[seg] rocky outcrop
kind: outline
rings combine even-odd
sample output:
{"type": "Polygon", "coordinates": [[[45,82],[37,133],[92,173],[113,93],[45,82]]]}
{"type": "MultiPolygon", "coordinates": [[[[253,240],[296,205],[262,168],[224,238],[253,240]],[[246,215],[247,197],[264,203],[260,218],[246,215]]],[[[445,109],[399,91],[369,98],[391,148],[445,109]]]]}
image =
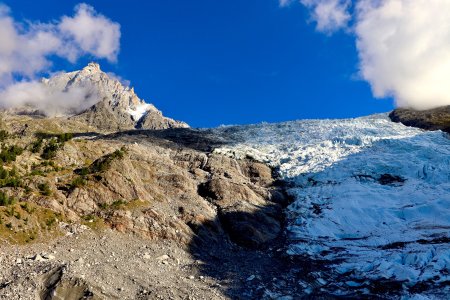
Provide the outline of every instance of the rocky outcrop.
{"type": "Polygon", "coordinates": [[[390,119],[395,122],[400,122],[407,126],[418,127],[427,130],[441,130],[450,133],[450,106],[446,106],[428,110],[422,111],[418,111],[410,109],[396,109],[389,114],[390,119]]]}
{"type": "Polygon", "coordinates": [[[217,207],[219,219],[224,229],[229,235],[232,241],[240,245],[252,248],[258,248],[275,239],[280,234],[282,214],[280,205],[272,200],[273,196],[280,192],[273,185],[274,180],[270,168],[260,163],[249,160],[240,161],[219,155],[211,155],[204,169],[210,173],[209,180],[199,185],[199,194],[205,198],[217,207]]]}
{"type": "MultiPolygon", "coordinates": [[[[122,232],[134,232],[152,239],[170,239],[187,245],[195,234],[200,234],[204,239],[215,240],[224,234],[239,245],[252,248],[259,248],[274,239],[280,234],[282,218],[281,205],[273,201],[279,199],[280,189],[273,186],[274,179],[270,168],[260,163],[249,160],[237,160],[223,156],[184,147],[177,143],[161,146],[163,140],[153,137],[143,142],[144,135],[124,135],[116,138],[127,142],[127,154],[121,159],[114,161],[108,171],[92,175],[86,185],[67,192],[64,200],[68,208],[81,216],[93,215],[101,217],[110,226],[122,232]],[[123,200],[123,205],[114,208],[115,202],[123,200]],[[197,228],[202,228],[203,232],[198,232],[197,228]]],[[[112,141],[93,141],[90,147],[100,149],[112,141]]],[[[62,181],[56,188],[62,190],[68,184],[62,181]]]]}

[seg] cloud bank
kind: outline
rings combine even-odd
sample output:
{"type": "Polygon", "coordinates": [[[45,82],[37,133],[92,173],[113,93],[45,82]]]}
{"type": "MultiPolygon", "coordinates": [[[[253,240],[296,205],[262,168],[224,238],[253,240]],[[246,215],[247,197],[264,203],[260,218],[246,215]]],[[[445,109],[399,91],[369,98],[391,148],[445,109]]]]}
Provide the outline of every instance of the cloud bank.
{"type": "MultiPolygon", "coordinates": [[[[450,104],[450,1],[446,0],[358,0],[354,2],[333,0],[301,0],[300,2],[311,10],[311,16],[316,23],[317,30],[328,33],[347,28],[355,36],[359,57],[359,69],[361,77],[370,83],[374,96],[378,98],[393,97],[398,106],[422,110],[450,104]],[[327,8],[321,8],[324,13],[317,13],[319,7],[334,7],[329,14],[327,8]],[[351,28],[347,25],[353,20],[351,28]]],[[[280,0],[280,5],[285,6],[293,1],[280,0]]]]}
{"type": "Polygon", "coordinates": [[[52,117],[66,115],[70,115],[79,113],[98,102],[98,91],[92,87],[74,87],[72,86],[65,90],[60,90],[36,81],[26,81],[16,83],[8,87],[0,93],[1,103],[6,107],[28,107],[36,109],[45,114],[52,117]]]}
{"type": "Polygon", "coordinates": [[[19,22],[13,19],[7,6],[0,4],[0,107],[7,108],[27,104],[32,104],[43,110],[47,111],[51,107],[70,110],[78,103],[92,100],[92,89],[80,90],[69,90],[61,94],[52,91],[38,80],[38,76],[43,73],[49,73],[52,67],[51,57],[58,57],[74,63],[82,56],[88,56],[98,59],[105,59],[111,62],[116,62],[120,47],[120,25],[97,13],[94,8],[86,4],[80,4],[75,7],[75,12],[73,16],[64,16],[57,20],[49,23],[31,22],[19,22]]]}

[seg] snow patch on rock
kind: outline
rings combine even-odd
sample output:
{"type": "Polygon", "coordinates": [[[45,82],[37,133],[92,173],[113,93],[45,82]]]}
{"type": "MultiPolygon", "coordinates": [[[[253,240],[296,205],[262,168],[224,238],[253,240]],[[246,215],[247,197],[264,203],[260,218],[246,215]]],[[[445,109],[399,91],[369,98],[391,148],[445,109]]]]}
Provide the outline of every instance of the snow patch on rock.
{"type": "Polygon", "coordinates": [[[140,120],[153,106],[151,104],[143,103],[138,105],[137,104],[134,108],[130,107],[127,109],[127,113],[129,113],[133,118],[136,121],[140,120]]]}

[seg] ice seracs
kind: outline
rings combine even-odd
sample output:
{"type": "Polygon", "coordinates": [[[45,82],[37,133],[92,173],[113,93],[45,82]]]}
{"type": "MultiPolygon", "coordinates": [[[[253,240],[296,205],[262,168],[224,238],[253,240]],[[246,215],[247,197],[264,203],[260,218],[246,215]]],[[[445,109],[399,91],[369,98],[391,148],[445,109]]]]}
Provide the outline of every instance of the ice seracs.
{"type": "Polygon", "coordinates": [[[324,261],[325,271],[323,277],[328,279],[322,288],[336,294],[346,294],[356,289],[363,293],[370,293],[376,282],[396,282],[403,287],[405,293],[414,293],[419,285],[424,295],[429,291],[443,289],[450,280],[450,141],[447,134],[440,131],[429,132],[391,122],[385,114],[363,118],[340,120],[315,120],[222,128],[218,129],[221,133],[231,135],[237,142],[232,146],[225,146],[215,151],[233,156],[249,156],[268,163],[279,169],[283,178],[294,185],[288,192],[296,199],[287,209],[289,250],[290,255],[306,256],[313,260],[324,261]]]}

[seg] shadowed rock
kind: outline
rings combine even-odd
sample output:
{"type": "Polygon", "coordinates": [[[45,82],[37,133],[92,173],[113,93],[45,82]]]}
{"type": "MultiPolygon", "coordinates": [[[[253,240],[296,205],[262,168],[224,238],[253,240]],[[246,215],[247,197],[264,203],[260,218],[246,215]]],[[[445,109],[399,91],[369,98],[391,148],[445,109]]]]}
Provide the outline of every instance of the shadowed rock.
{"type": "Polygon", "coordinates": [[[450,106],[446,106],[429,110],[419,111],[414,110],[410,109],[401,109],[403,108],[396,109],[389,114],[390,119],[395,122],[399,122],[407,126],[416,127],[421,128],[427,130],[441,130],[450,133],[450,106]]]}

